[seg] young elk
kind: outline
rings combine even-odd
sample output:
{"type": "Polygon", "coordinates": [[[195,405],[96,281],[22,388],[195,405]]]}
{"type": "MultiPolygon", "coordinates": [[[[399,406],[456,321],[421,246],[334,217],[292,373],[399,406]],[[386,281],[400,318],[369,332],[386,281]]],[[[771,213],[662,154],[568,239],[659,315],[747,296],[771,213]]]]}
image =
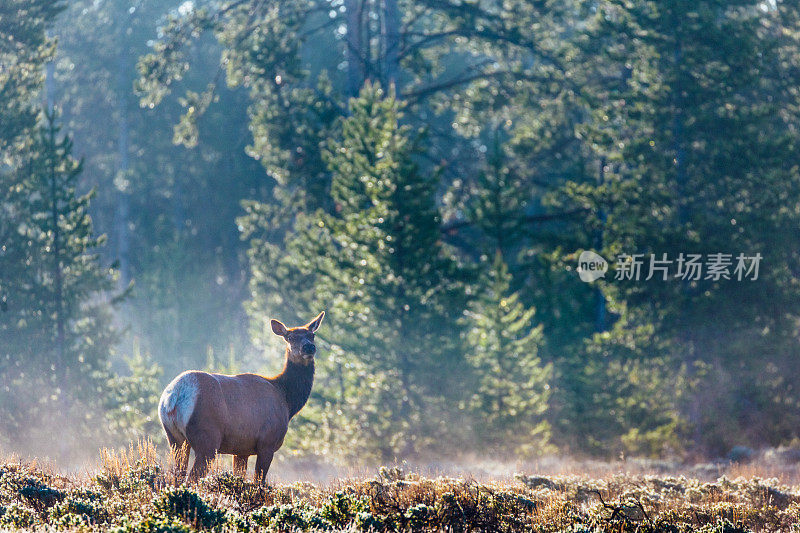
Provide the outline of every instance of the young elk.
{"type": "Polygon", "coordinates": [[[256,482],[264,482],[274,454],[283,443],[290,419],[305,405],[311,391],[314,375],[314,333],[319,327],[324,316],[324,310],[312,322],[300,327],[288,328],[278,320],[271,320],[272,331],[286,340],[285,364],[281,373],[270,378],[255,374],[224,375],[197,371],[187,371],[175,378],[163,391],[159,404],[159,417],[182,474],[186,473],[190,448],[196,453],[190,479],[202,478],[217,453],[232,454],[234,471],[245,476],[249,455],[257,455],[255,478],[256,482]]]}

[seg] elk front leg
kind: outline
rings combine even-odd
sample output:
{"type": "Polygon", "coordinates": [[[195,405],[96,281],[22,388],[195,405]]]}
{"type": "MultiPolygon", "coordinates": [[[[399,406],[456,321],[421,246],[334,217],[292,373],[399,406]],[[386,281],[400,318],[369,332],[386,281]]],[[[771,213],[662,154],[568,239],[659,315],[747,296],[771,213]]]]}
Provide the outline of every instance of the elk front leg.
{"type": "Polygon", "coordinates": [[[263,450],[258,452],[255,468],[255,482],[263,485],[266,481],[266,476],[271,464],[273,457],[274,451],[270,449],[268,450],[263,450]]]}
{"type": "Polygon", "coordinates": [[[246,475],[247,468],[249,456],[245,455],[235,455],[233,458],[233,467],[235,475],[245,477],[246,475]]]}

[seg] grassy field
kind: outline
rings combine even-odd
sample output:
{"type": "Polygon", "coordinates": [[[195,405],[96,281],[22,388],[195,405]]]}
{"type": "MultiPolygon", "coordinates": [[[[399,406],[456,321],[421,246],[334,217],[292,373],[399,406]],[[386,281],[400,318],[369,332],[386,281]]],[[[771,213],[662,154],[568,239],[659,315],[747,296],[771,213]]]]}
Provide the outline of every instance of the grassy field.
{"type": "Polygon", "coordinates": [[[477,479],[467,475],[430,477],[395,467],[379,468],[370,476],[314,482],[279,482],[260,487],[219,469],[195,485],[182,485],[168,465],[164,466],[151,446],[141,445],[125,453],[104,453],[98,471],[63,475],[51,467],[11,460],[0,462],[0,529],[143,532],[222,531],[281,531],[304,530],[335,531],[519,531],[562,532],[681,532],[800,531],[800,491],[796,469],[754,465],[717,467],[710,466],[688,471],[685,475],[647,474],[659,470],[659,464],[575,464],[552,475],[517,474],[499,479],[477,479]],[[758,477],[759,470],[776,477],[758,477]]]}

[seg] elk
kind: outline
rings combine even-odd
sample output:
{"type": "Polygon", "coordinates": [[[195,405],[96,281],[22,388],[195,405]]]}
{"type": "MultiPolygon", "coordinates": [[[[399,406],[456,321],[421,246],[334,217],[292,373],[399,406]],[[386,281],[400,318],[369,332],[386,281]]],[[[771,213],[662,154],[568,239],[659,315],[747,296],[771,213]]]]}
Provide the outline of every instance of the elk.
{"type": "Polygon", "coordinates": [[[189,370],[176,377],[163,391],[159,404],[159,417],[174,455],[180,473],[185,477],[191,448],[195,453],[195,459],[189,478],[195,480],[205,475],[209,464],[219,454],[233,454],[233,467],[236,474],[245,476],[249,456],[256,455],[255,482],[264,483],[274,454],[282,445],[291,418],[306,404],[313,384],[315,347],[314,336],[324,317],[324,310],[313,320],[304,326],[288,328],[278,320],[271,320],[272,331],[285,340],[286,346],[284,368],[276,377],[266,377],[251,373],[228,375],[189,370]]]}

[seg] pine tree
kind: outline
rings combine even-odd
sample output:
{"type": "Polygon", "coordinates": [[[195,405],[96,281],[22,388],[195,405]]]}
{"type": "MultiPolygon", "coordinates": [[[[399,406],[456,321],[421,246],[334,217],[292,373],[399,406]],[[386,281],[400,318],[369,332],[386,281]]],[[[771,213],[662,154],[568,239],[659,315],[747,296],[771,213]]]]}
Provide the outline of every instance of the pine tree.
{"type": "Polygon", "coordinates": [[[529,207],[534,201],[534,191],[528,178],[524,173],[509,167],[509,158],[506,152],[507,133],[499,127],[490,132],[486,149],[488,153],[484,167],[478,174],[465,207],[465,219],[475,225],[479,233],[475,247],[477,252],[482,253],[493,250],[500,250],[504,257],[518,253],[528,231],[527,219],[529,207]]]}
{"type": "Polygon", "coordinates": [[[0,314],[0,328],[3,332],[2,359],[8,363],[3,394],[3,434],[27,442],[40,442],[46,447],[51,441],[45,437],[59,419],[77,420],[74,434],[65,432],[56,449],[43,449],[37,451],[64,455],[70,452],[71,439],[86,433],[103,434],[104,410],[96,407],[97,398],[108,394],[108,361],[119,338],[112,324],[110,297],[114,272],[100,265],[96,251],[103,239],[94,236],[88,210],[91,194],[78,195],[75,187],[82,165],[71,157],[71,140],[60,136],[54,112],[46,114],[22,165],[9,178],[14,180],[14,228],[13,251],[4,260],[13,260],[9,270],[17,274],[6,282],[7,312],[0,314]],[[38,396],[38,402],[31,402],[30,388],[47,392],[38,396]]]}
{"type": "MultiPolygon", "coordinates": [[[[0,27],[0,63],[4,66],[0,75],[0,266],[0,311],[8,308],[8,292],[10,281],[24,274],[25,258],[22,247],[24,239],[17,231],[17,225],[24,212],[24,192],[17,184],[19,170],[24,155],[31,146],[37,124],[38,110],[34,103],[44,81],[44,65],[54,56],[54,41],[47,38],[45,30],[52,25],[56,17],[65,7],[63,3],[46,0],[15,0],[0,4],[0,20],[5,21],[0,27]]],[[[11,363],[0,359],[0,369],[11,363]]]]}
{"type": "MultiPolygon", "coordinates": [[[[34,1],[18,0],[0,4],[0,20],[5,21],[0,27],[0,60],[4,67],[0,75],[0,201],[0,338],[4,339],[0,347],[0,403],[3,413],[2,420],[13,425],[24,419],[26,406],[18,400],[18,377],[26,375],[25,359],[18,356],[18,350],[31,346],[35,339],[27,339],[14,333],[20,328],[26,328],[27,321],[38,320],[36,315],[27,311],[25,298],[17,299],[15,292],[35,281],[29,268],[33,258],[27,236],[20,230],[30,218],[27,200],[29,190],[22,185],[27,156],[36,137],[38,111],[34,101],[44,82],[44,64],[53,57],[54,43],[45,34],[64,4],[44,0],[34,1]]],[[[6,442],[13,436],[3,430],[0,439],[6,442]]]]}
{"type": "MultiPolygon", "coordinates": [[[[360,446],[370,446],[382,459],[431,447],[452,416],[446,383],[456,383],[465,366],[458,345],[460,340],[458,319],[466,301],[459,267],[441,241],[439,216],[435,201],[435,179],[421,174],[413,160],[414,146],[409,128],[400,125],[400,105],[376,85],[367,85],[350,104],[350,116],[341,122],[341,139],[332,140],[323,156],[332,174],[333,214],[319,212],[299,217],[285,250],[264,254],[270,248],[259,242],[251,251],[256,295],[281,295],[269,303],[257,296],[250,308],[259,324],[264,316],[254,310],[279,306],[292,315],[303,316],[324,305],[332,317],[321,337],[335,339],[335,360],[320,357],[322,385],[317,389],[331,405],[320,412],[333,438],[341,419],[358,422],[360,446]],[[344,415],[331,415],[339,409],[344,415]]],[[[249,218],[248,225],[259,225],[258,219],[249,218]]]]}
{"type": "Polygon", "coordinates": [[[548,451],[549,425],[545,418],[548,403],[552,365],[544,365],[539,356],[539,350],[543,342],[542,327],[534,325],[535,309],[523,306],[518,294],[510,289],[511,275],[499,249],[483,281],[484,292],[472,302],[467,317],[468,360],[474,372],[477,385],[469,401],[477,442],[477,449],[491,450],[495,453],[513,452],[520,456],[532,456],[548,451]]]}
{"type": "Polygon", "coordinates": [[[139,343],[135,341],[132,355],[123,358],[127,369],[126,375],[115,375],[111,377],[109,385],[110,390],[104,398],[104,408],[107,414],[108,429],[123,445],[146,437],[156,440],[164,440],[163,431],[157,413],[162,386],[161,379],[164,371],[159,364],[154,361],[149,353],[142,352],[139,343]]]}

